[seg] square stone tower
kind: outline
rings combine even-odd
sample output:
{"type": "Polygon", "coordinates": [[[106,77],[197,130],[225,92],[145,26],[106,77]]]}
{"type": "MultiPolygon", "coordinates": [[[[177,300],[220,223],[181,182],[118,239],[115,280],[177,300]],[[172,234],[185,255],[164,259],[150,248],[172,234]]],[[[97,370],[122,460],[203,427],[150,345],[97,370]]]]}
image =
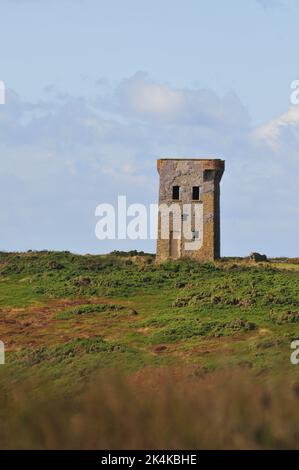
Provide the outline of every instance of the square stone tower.
{"type": "Polygon", "coordinates": [[[184,257],[192,258],[201,261],[211,261],[220,257],[220,181],[225,168],[225,162],[220,159],[176,159],[165,158],[157,160],[157,166],[160,178],[159,195],[159,210],[157,252],[157,261],[162,261],[168,259],[176,259],[184,257]]]}

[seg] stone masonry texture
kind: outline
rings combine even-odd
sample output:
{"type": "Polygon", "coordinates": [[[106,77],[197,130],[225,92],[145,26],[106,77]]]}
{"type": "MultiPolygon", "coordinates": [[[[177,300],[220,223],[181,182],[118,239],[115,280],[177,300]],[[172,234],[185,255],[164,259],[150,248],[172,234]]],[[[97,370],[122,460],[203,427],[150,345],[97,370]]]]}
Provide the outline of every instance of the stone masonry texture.
{"type": "Polygon", "coordinates": [[[172,239],[178,232],[174,230],[173,216],[170,217],[169,235],[166,239],[161,236],[161,215],[159,212],[158,229],[157,252],[157,262],[173,258],[192,258],[201,261],[212,261],[220,257],[220,181],[225,168],[225,162],[220,159],[186,159],[164,158],[157,161],[157,166],[160,178],[159,193],[159,206],[165,204],[169,207],[173,204],[179,204],[182,213],[181,220],[185,220],[184,215],[183,205],[190,204],[192,223],[194,223],[194,208],[196,204],[201,204],[203,218],[202,231],[201,235],[202,239],[201,248],[187,251],[184,236],[182,231],[178,241],[172,239]],[[192,198],[192,187],[199,187],[200,195],[198,200],[194,201],[192,198]],[[179,200],[173,200],[173,187],[178,185],[180,189],[179,200]]]}

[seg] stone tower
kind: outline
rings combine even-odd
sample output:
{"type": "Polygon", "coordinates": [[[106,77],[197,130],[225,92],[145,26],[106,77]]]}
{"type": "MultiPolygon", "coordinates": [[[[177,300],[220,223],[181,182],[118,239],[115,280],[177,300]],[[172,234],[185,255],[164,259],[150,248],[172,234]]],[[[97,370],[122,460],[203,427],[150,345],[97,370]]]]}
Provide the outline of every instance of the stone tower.
{"type": "Polygon", "coordinates": [[[220,257],[220,182],[225,166],[225,161],[218,159],[174,159],[166,158],[157,160],[157,166],[160,177],[158,234],[157,247],[157,261],[162,261],[170,258],[174,259],[187,257],[202,261],[211,261],[220,257]]]}

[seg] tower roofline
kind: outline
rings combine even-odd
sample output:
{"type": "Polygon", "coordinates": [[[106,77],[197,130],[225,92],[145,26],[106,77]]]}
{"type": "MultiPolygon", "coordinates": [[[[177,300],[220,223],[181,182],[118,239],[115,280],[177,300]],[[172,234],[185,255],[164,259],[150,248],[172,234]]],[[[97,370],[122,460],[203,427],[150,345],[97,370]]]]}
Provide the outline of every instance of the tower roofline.
{"type": "Polygon", "coordinates": [[[173,157],[162,157],[158,160],[194,160],[198,161],[213,160],[219,160],[223,161],[222,159],[218,158],[211,158],[209,157],[205,158],[189,157],[190,158],[186,157],[179,158],[173,157]]]}
{"type": "Polygon", "coordinates": [[[220,170],[222,175],[223,171],[224,173],[225,165],[225,161],[219,158],[172,158],[168,157],[164,158],[161,158],[157,160],[157,168],[159,173],[163,161],[184,161],[197,162],[201,162],[205,164],[206,169],[211,169],[220,170]]]}

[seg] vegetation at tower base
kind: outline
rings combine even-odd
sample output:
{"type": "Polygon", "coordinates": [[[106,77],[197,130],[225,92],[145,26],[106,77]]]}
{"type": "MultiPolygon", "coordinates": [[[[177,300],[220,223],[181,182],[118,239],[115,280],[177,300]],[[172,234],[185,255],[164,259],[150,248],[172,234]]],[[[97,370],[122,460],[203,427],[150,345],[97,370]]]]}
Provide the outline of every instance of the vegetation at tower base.
{"type": "Polygon", "coordinates": [[[299,260],[280,259],[257,263],[248,259],[224,259],[218,262],[200,263],[189,259],[156,264],[154,256],[136,252],[96,256],[44,251],[38,252],[0,254],[0,338],[6,346],[6,364],[0,367],[0,388],[3,399],[0,414],[1,421],[7,423],[0,430],[2,448],[80,448],[143,448],[230,448],[298,448],[298,433],[299,367],[290,364],[290,342],[299,338],[299,260]]]}

